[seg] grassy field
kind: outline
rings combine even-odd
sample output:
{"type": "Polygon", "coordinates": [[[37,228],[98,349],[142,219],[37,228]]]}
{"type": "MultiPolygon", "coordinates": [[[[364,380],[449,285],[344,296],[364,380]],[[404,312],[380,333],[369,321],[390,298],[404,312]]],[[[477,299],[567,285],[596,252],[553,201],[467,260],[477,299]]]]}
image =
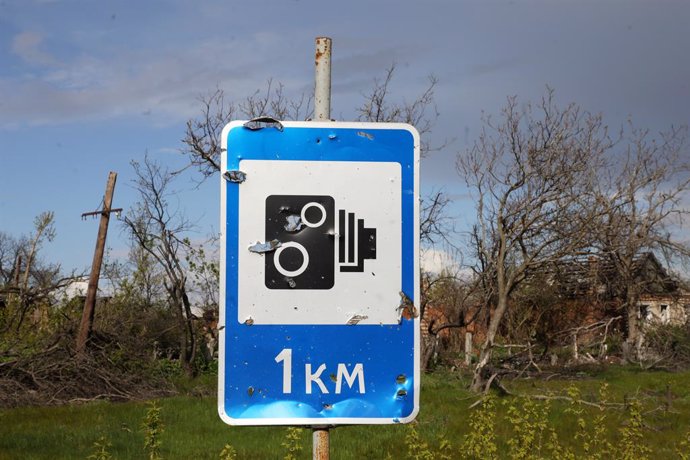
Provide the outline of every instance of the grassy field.
{"type": "MultiPolygon", "coordinates": [[[[679,458],[678,450],[690,427],[690,373],[644,372],[637,368],[614,368],[587,370],[540,380],[521,379],[504,383],[515,393],[557,396],[570,395],[587,402],[601,402],[602,384],[607,383],[609,408],[603,411],[593,406],[555,399],[545,402],[507,396],[493,398],[495,406],[494,429],[497,458],[519,457],[521,443],[532,434],[546,431],[538,422],[530,429],[529,413],[544,409],[542,420],[556,434],[564,452],[571,452],[580,457],[584,454],[583,438],[596,436],[593,432],[598,427],[604,429],[606,439],[613,445],[629,442],[630,410],[639,400],[643,423],[634,442],[649,449],[651,458],[679,458]]],[[[85,459],[96,452],[95,443],[102,438],[110,445],[107,450],[117,459],[149,458],[144,449],[144,419],[151,406],[146,403],[95,403],[58,407],[31,407],[0,411],[0,459],[85,459]]],[[[467,392],[467,377],[444,370],[423,376],[421,411],[416,424],[411,426],[363,426],[341,427],[331,430],[331,455],[333,459],[392,458],[410,458],[410,453],[431,453],[440,458],[439,445],[450,443],[450,458],[460,458],[471,422],[481,408],[469,408],[478,398],[467,392]]],[[[231,444],[240,459],[267,459],[284,458],[288,448],[285,444],[302,447],[296,458],[311,458],[311,432],[307,430],[296,431],[283,427],[228,427],[221,422],[216,413],[215,397],[180,396],[157,401],[164,429],[160,437],[160,454],[163,459],[217,459],[226,444],[231,444]],[[288,442],[288,435],[296,436],[296,441],[288,442]]],[[[538,451],[527,445],[533,454],[538,451]]]]}

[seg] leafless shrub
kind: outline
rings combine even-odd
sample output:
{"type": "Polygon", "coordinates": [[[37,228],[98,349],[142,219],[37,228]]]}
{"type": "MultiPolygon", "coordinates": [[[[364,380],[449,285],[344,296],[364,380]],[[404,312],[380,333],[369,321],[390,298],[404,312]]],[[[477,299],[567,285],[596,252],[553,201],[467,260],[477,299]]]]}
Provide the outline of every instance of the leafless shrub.
{"type": "Polygon", "coordinates": [[[13,407],[31,405],[55,405],[104,399],[114,401],[141,400],[174,394],[174,388],[163,377],[152,371],[147,371],[144,364],[147,360],[139,353],[122,349],[117,340],[97,334],[91,345],[82,356],[76,357],[73,347],[74,338],[70,334],[60,333],[52,338],[52,342],[43,347],[37,352],[5,355],[0,363],[0,407],[13,407]]]}

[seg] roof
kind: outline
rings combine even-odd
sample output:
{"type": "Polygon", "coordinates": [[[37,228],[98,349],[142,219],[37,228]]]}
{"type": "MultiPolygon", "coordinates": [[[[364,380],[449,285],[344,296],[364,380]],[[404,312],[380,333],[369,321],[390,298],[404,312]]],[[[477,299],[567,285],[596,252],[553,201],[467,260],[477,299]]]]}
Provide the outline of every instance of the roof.
{"type": "MultiPolygon", "coordinates": [[[[613,297],[615,290],[621,286],[620,276],[612,260],[605,257],[589,255],[559,261],[534,271],[527,276],[537,283],[542,282],[555,287],[566,297],[575,297],[594,294],[606,297],[613,297]]],[[[635,258],[633,262],[633,276],[642,294],[661,294],[665,295],[679,293],[679,283],[671,277],[652,252],[647,252],[635,258]]]]}

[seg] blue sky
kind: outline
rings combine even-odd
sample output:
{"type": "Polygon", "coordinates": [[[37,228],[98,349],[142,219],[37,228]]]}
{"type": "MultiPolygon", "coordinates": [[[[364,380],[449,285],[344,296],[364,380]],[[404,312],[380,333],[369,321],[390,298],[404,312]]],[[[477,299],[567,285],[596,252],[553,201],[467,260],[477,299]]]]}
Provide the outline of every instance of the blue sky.
{"type": "MultiPolygon", "coordinates": [[[[507,95],[517,95],[524,101],[538,99],[547,84],[555,88],[558,102],[576,102],[589,111],[603,112],[608,123],[616,127],[629,117],[654,131],[690,122],[690,2],[683,0],[551,0],[359,1],[337,2],[298,0],[252,2],[214,1],[0,0],[0,229],[16,236],[31,232],[33,217],[48,209],[56,213],[57,238],[43,249],[46,260],[61,262],[66,269],[90,267],[97,228],[96,220],[81,221],[80,214],[98,208],[109,170],[119,172],[114,205],[127,209],[135,201],[130,160],[143,158],[145,152],[175,168],[185,161],[179,153],[186,120],[199,114],[198,97],[220,86],[236,101],[263,87],[269,77],[282,82],[290,95],[312,91],[314,38],[323,35],[333,38],[333,116],[349,120],[371,84],[393,61],[399,66],[392,97],[411,100],[422,90],[431,72],[439,79],[436,95],[440,117],[433,134],[438,142],[452,138],[450,146],[423,161],[422,190],[442,188],[456,199],[453,210],[462,226],[471,205],[454,170],[456,153],[469,145],[479,132],[481,112],[498,113],[507,95]]],[[[213,180],[197,188],[191,180],[179,182],[178,207],[197,223],[199,238],[218,228],[219,185],[213,180]]],[[[120,225],[113,221],[108,241],[114,256],[126,254],[126,243],[120,225]]]]}

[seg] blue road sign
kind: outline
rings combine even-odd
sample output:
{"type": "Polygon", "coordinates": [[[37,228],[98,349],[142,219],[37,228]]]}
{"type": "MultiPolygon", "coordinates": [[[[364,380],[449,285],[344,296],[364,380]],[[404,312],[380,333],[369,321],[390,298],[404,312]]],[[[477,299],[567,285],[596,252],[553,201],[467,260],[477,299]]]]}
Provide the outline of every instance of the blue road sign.
{"type": "Polygon", "coordinates": [[[386,123],[353,123],[289,122],[252,130],[243,121],[228,124],[222,133],[220,342],[219,371],[219,414],[226,423],[234,425],[322,425],[406,423],[414,419],[419,409],[419,322],[415,306],[419,304],[419,135],[411,125],[386,123]]]}

